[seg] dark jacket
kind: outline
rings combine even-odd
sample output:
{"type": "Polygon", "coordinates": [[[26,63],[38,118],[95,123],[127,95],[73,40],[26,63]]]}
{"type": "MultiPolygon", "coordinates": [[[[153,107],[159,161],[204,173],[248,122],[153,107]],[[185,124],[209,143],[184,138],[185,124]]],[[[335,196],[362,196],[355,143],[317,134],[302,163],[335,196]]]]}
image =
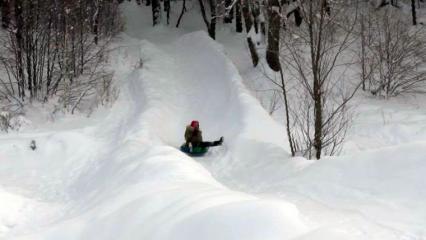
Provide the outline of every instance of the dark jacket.
{"type": "Polygon", "coordinates": [[[185,135],[185,139],[187,144],[190,143],[193,145],[197,145],[203,141],[202,137],[202,133],[199,129],[197,130],[191,126],[189,124],[186,128],[185,135]]]}

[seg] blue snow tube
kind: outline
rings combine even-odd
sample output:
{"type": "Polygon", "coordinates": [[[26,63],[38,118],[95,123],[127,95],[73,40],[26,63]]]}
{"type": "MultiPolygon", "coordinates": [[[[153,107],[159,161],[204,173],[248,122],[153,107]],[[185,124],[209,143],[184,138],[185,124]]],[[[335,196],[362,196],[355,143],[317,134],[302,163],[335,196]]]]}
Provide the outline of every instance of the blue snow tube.
{"type": "Polygon", "coordinates": [[[182,152],[189,154],[187,155],[196,156],[201,156],[208,152],[208,147],[194,147],[192,148],[185,144],[183,144],[180,148],[182,152]]]}

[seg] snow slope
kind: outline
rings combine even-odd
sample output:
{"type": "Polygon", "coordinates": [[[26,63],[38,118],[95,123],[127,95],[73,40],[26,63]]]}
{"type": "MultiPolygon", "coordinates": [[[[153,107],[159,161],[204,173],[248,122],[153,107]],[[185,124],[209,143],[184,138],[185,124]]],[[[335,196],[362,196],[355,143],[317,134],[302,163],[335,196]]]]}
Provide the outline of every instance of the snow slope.
{"type": "MultiPolygon", "coordinates": [[[[11,143],[9,135],[2,145],[1,154],[5,158],[1,170],[1,180],[14,197],[26,196],[47,205],[34,210],[27,210],[20,206],[11,210],[13,215],[20,215],[29,221],[15,220],[12,224],[2,223],[7,230],[2,233],[6,239],[185,239],[189,237],[207,239],[265,239],[288,239],[305,232],[307,228],[300,218],[296,206],[286,202],[261,198],[229,190],[215,180],[207,170],[177,149],[182,140],[182,129],[190,118],[197,117],[205,127],[205,138],[219,137],[222,132],[232,148],[238,148],[251,138],[259,141],[271,134],[276,134],[272,126],[266,131],[249,130],[258,122],[275,125],[251,96],[245,91],[238,73],[216,44],[211,41],[205,33],[198,32],[183,37],[170,46],[167,53],[149,42],[129,39],[112,60],[117,69],[118,78],[123,78],[120,98],[108,115],[99,120],[98,124],[86,128],[52,133],[30,134],[30,138],[16,136],[16,143],[11,143]],[[39,146],[34,153],[24,144],[34,137],[39,146]],[[134,69],[140,58],[143,62],[143,67],[134,69]],[[205,61],[209,55],[210,65],[205,61]],[[199,79],[200,75],[211,76],[199,79]],[[54,212],[51,205],[57,206],[54,212]],[[53,212],[47,215],[48,208],[53,212]]],[[[36,203],[27,203],[34,207],[36,203]]]]}
{"type": "Polygon", "coordinates": [[[146,239],[150,240],[233,239],[422,239],[426,238],[426,188],[423,176],[426,172],[425,152],[426,142],[420,141],[413,143],[315,162],[288,156],[283,127],[273,121],[246,89],[237,70],[220,45],[211,40],[204,32],[185,33],[179,29],[172,33],[163,27],[145,32],[135,22],[150,24],[133,4],[126,4],[124,9],[131,24],[116,45],[117,50],[111,58],[111,65],[116,71],[116,80],[120,87],[120,97],[109,112],[101,111],[93,116],[91,120],[83,119],[56,124],[55,130],[50,130],[48,125],[32,130],[0,136],[0,239],[80,239],[146,239]],[[193,159],[177,150],[183,139],[184,126],[192,119],[200,120],[204,138],[213,140],[223,135],[226,143],[223,147],[212,149],[206,157],[193,159]],[[36,140],[38,148],[32,152],[28,146],[32,139],[36,140]]]}

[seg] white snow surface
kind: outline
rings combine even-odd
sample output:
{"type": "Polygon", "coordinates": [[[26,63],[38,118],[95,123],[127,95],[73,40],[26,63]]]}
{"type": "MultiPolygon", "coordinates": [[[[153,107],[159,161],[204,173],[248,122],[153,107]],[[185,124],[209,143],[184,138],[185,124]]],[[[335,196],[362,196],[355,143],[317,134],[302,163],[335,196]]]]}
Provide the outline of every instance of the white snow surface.
{"type": "MultiPolygon", "coordinates": [[[[209,38],[205,32],[198,31],[187,34],[180,30],[171,33],[163,26],[144,32],[146,28],[138,28],[136,22],[149,24],[137,6],[126,2],[124,10],[130,24],[117,43],[110,62],[116,73],[115,77],[120,88],[120,97],[110,110],[102,109],[89,118],[73,117],[53,123],[35,124],[36,129],[0,135],[0,239],[41,240],[135,240],[205,240],[362,239],[426,239],[426,139],[416,138],[405,143],[397,142],[393,145],[355,152],[343,156],[314,161],[289,157],[284,128],[271,118],[246,88],[238,70],[222,46],[209,38]],[[192,158],[179,151],[185,125],[193,119],[199,119],[205,140],[214,140],[221,136],[226,137],[224,146],[212,149],[204,158],[192,158]],[[33,151],[29,147],[31,140],[36,140],[37,149],[33,151]]],[[[228,35],[224,29],[218,36],[228,35]]],[[[231,42],[228,37],[221,42],[231,42]]]]}

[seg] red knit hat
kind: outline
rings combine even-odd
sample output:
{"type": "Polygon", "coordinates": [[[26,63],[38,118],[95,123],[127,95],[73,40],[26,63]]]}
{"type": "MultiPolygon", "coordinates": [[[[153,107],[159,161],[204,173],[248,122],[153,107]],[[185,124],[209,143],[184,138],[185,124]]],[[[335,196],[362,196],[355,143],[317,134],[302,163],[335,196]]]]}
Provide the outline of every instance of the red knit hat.
{"type": "Polygon", "coordinates": [[[193,120],[190,125],[190,126],[194,128],[199,126],[199,122],[195,120],[193,120]]]}

